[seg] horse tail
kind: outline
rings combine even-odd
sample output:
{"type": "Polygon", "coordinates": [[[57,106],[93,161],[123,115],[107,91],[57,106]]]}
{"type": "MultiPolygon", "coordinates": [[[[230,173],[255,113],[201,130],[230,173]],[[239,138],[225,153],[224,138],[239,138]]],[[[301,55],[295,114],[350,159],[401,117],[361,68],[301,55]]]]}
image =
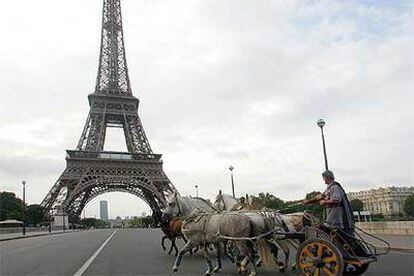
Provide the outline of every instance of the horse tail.
{"type": "Polygon", "coordinates": [[[271,249],[266,239],[260,238],[259,240],[258,238],[257,244],[259,252],[259,255],[265,267],[271,268],[275,268],[278,267],[277,262],[277,261],[271,251],[271,249]]]}

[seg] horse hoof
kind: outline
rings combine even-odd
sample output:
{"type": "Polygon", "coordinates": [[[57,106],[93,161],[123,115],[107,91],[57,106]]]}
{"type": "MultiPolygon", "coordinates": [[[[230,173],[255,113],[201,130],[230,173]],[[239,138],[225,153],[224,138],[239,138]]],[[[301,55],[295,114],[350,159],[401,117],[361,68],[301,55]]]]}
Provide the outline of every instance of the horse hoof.
{"type": "Polygon", "coordinates": [[[283,267],[279,267],[279,271],[283,273],[284,271],[285,273],[285,268],[283,267]]]}
{"type": "Polygon", "coordinates": [[[296,264],[292,264],[291,269],[292,271],[296,271],[296,264]]]}
{"type": "Polygon", "coordinates": [[[173,270],[174,273],[178,271],[178,268],[176,267],[174,267],[173,270]]]}
{"type": "Polygon", "coordinates": [[[219,267],[215,267],[213,270],[213,273],[217,273],[221,270],[220,269],[219,267]]]}
{"type": "Polygon", "coordinates": [[[209,276],[211,275],[211,272],[207,271],[206,271],[204,275],[209,276]]]}

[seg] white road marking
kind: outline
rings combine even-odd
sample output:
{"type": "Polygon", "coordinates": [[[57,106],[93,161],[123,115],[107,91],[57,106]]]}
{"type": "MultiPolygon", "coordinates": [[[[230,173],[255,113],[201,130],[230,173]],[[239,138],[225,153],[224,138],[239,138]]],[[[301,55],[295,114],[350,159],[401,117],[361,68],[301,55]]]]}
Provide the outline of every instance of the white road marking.
{"type": "Polygon", "coordinates": [[[73,275],[76,276],[80,276],[86,271],[89,266],[94,260],[102,250],[105,246],[115,234],[118,230],[118,229],[114,231],[105,241],[91,257],[84,263],[82,267],[78,269],[78,271],[73,275]]]}

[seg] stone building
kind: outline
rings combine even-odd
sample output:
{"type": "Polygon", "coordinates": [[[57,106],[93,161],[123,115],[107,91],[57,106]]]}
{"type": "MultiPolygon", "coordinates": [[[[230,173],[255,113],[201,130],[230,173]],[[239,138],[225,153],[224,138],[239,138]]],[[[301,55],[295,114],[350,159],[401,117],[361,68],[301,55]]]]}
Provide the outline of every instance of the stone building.
{"type": "Polygon", "coordinates": [[[373,214],[382,214],[388,216],[403,213],[403,206],[406,198],[410,195],[414,193],[414,187],[390,187],[380,188],[362,191],[356,192],[351,192],[347,194],[350,200],[354,199],[358,199],[362,201],[364,205],[364,210],[369,211],[373,214]]]}

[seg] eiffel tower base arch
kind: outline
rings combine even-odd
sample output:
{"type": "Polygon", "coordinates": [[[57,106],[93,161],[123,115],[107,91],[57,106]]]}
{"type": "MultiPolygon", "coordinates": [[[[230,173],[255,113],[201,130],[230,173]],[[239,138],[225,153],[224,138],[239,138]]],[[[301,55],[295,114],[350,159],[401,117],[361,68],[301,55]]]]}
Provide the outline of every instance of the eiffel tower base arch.
{"type": "Polygon", "coordinates": [[[42,206],[52,214],[63,213],[67,215],[70,223],[77,223],[86,204],[96,197],[103,194],[116,191],[130,193],[140,198],[147,203],[152,210],[153,216],[156,221],[160,219],[161,208],[165,206],[166,195],[176,191],[163,171],[162,166],[161,155],[157,154],[135,154],[120,152],[94,152],[72,151],[68,150],[66,160],[67,164],[66,168],[42,203],[42,206]]]}

